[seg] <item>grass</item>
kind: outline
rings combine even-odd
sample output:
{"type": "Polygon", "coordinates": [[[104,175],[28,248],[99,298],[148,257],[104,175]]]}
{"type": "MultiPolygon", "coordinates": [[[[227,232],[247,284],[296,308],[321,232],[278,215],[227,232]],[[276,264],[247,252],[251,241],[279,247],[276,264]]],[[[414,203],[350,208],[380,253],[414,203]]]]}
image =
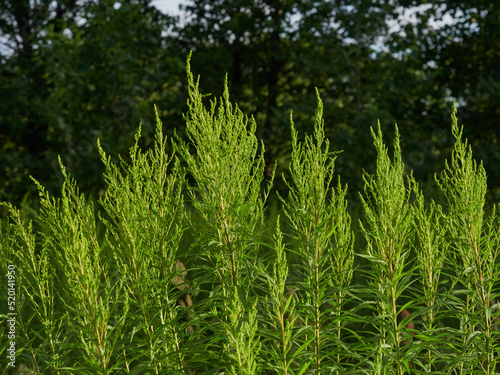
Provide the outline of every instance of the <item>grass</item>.
{"type": "MultiPolygon", "coordinates": [[[[356,232],[348,211],[346,196],[348,189],[334,170],[338,152],[332,152],[324,131],[319,93],[313,134],[300,137],[291,118],[292,147],[289,170],[283,177],[288,190],[279,197],[279,212],[269,216],[270,192],[274,183],[274,173],[265,181],[264,144],[256,138],[256,124],[230,101],[226,81],[223,97],[207,106],[188,64],[189,109],[186,115],[186,138],[165,139],[158,116],[154,148],[140,150],[140,128],[126,162],[115,163],[99,145],[108,189],[96,203],[79,192],[77,185],[61,164],[64,180],[60,198],[54,198],[37,182],[41,208],[36,221],[23,220],[20,210],[4,202],[10,216],[1,223],[1,289],[15,289],[16,368],[1,360],[0,371],[4,374],[19,373],[22,368],[37,374],[445,374],[494,374],[499,371],[498,304],[500,232],[497,207],[486,206],[486,171],[475,160],[453,113],[451,131],[455,138],[454,151],[436,180],[443,194],[442,202],[427,199],[402,160],[397,126],[391,151],[385,146],[381,125],[371,132],[377,154],[375,173],[364,173],[365,189],[360,194],[362,212],[356,232]],[[15,265],[15,287],[6,274],[15,265]],[[174,152],[166,153],[169,140],[174,152]]],[[[0,356],[8,357],[7,293],[0,293],[0,356]]]]}

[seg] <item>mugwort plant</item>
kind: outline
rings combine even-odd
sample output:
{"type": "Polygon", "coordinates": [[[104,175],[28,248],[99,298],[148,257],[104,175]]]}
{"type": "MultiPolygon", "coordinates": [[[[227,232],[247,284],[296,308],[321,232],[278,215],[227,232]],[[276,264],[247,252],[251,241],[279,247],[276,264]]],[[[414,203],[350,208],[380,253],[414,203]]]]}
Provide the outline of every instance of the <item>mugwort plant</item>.
{"type": "Polygon", "coordinates": [[[403,161],[399,130],[396,126],[391,149],[387,148],[381,124],[371,131],[377,156],[373,173],[364,173],[364,188],[357,201],[347,202],[348,186],[334,170],[338,151],[333,151],[323,123],[323,105],[318,91],[313,133],[300,136],[290,115],[290,164],[281,177],[287,189],[274,193],[275,169],[265,163],[263,142],[257,138],[257,123],[231,102],[226,79],[223,97],[207,101],[187,62],[189,96],[183,136],[167,139],[156,111],[156,138],[150,150],[141,148],[141,126],[127,156],[116,159],[97,144],[105,172],[106,190],[95,200],[84,195],[60,161],[64,182],[57,198],[36,181],[41,207],[36,219],[30,220],[10,203],[3,203],[9,214],[0,222],[0,336],[1,374],[206,374],[261,375],[386,374],[495,374],[500,371],[499,332],[500,235],[499,206],[486,204],[487,176],[482,164],[474,159],[453,110],[451,131],[455,139],[452,155],[436,178],[439,193],[430,201],[403,161]],[[12,344],[8,338],[13,315],[15,319],[15,366],[3,360],[12,344]]]}

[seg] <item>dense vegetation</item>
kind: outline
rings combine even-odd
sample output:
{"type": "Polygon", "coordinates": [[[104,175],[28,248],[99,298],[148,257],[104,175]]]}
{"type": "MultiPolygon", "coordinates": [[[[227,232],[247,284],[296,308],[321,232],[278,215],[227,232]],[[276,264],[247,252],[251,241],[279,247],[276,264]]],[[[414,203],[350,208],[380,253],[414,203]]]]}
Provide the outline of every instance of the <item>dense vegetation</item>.
{"type": "Polygon", "coordinates": [[[152,146],[154,138],[153,104],[157,105],[167,135],[172,136],[174,127],[183,134],[187,95],[184,71],[185,57],[194,50],[193,69],[204,77],[205,92],[222,95],[220,83],[227,71],[232,96],[244,112],[254,114],[259,136],[266,144],[267,177],[276,159],[279,173],[286,170],[292,142],[288,128],[289,111],[293,109],[297,130],[311,132],[317,87],[324,103],[325,133],[346,156],[338,160],[337,168],[352,188],[347,198],[352,203],[363,184],[360,166],[374,171],[374,155],[368,130],[378,119],[384,124],[398,123],[402,136],[404,160],[424,186],[434,189],[433,174],[439,170],[452,144],[448,126],[451,101],[456,100],[459,118],[465,121],[464,135],[475,145],[475,156],[483,160],[489,173],[490,198],[498,200],[500,176],[497,121],[500,109],[499,96],[500,72],[496,69],[499,53],[498,40],[500,7],[496,1],[459,2],[446,0],[420,1],[396,0],[386,1],[196,0],[188,1],[181,19],[163,15],[147,0],[55,0],[51,1],[7,0],[0,3],[0,199],[16,203],[36,200],[36,191],[28,176],[33,175],[52,193],[59,191],[63,179],[57,164],[57,154],[84,191],[99,196],[105,187],[96,146],[97,137],[108,151],[125,157],[138,123],[143,122],[142,146],[152,146]],[[418,10],[412,18],[410,10],[418,5],[418,10]]]}
{"type": "MultiPolygon", "coordinates": [[[[20,211],[8,203],[9,219],[2,222],[0,246],[2,286],[9,294],[0,293],[0,304],[10,309],[1,315],[0,335],[5,338],[12,329],[8,320],[15,316],[16,366],[37,374],[312,374],[496,374],[500,353],[498,318],[500,227],[498,205],[486,206],[486,173],[482,164],[476,163],[453,110],[451,131],[456,143],[442,172],[434,178],[443,196],[438,202],[426,197],[403,161],[397,126],[391,158],[380,125],[371,131],[376,157],[376,171],[364,174],[359,230],[355,230],[345,200],[348,188],[334,172],[336,157],[325,134],[322,102],[318,91],[313,133],[300,136],[291,117],[291,162],[283,179],[287,192],[278,195],[283,216],[269,217],[269,193],[274,184],[275,167],[267,178],[263,144],[256,136],[256,125],[230,99],[226,83],[222,98],[205,103],[188,65],[189,96],[185,135],[171,138],[172,154],[158,116],[154,146],[146,151],[139,148],[140,130],[126,160],[115,163],[99,142],[98,148],[105,171],[106,188],[97,203],[80,193],[74,180],[59,160],[64,182],[59,199],[54,197],[36,180],[42,206],[35,222],[23,220],[20,211]]],[[[11,340],[4,340],[0,354],[7,358],[11,340]]],[[[2,362],[2,373],[17,373],[2,362]]]]}
{"type": "Polygon", "coordinates": [[[8,305],[16,309],[17,368],[41,373],[234,374],[402,374],[406,373],[491,374],[499,371],[498,278],[500,172],[498,134],[500,72],[496,67],[499,56],[500,8],[496,2],[408,1],[191,0],[185,7],[182,19],[161,14],[149,0],[0,0],[0,245],[0,356],[0,372],[10,373],[4,362],[9,343],[8,305]],[[192,51],[192,70],[202,75],[203,94],[189,69],[186,81],[185,58],[192,51]],[[9,292],[16,295],[16,305],[9,305],[9,292]]]}

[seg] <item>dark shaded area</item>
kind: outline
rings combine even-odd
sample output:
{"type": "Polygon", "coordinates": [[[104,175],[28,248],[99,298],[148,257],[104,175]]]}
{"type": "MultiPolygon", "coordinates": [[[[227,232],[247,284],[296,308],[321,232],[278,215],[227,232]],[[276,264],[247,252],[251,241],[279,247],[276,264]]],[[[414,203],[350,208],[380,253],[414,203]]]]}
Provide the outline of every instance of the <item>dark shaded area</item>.
{"type": "Polygon", "coordinates": [[[220,95],[227,72],[232,98],[246,114],[254,116],[266,148],[266,161],[271,165],[276,159],[279,174],[286,170],[290,146],[289,119],[291,110],[300,133],[312,131],[315,104],[315,86],[319,89],[324,102],[326,130],[334,149],[345,150],[337,159],[337,171],[348,184],[351,197],[362,188],[362,169],[373,170],[375,154],[369,130],[380,120],[389,140],[392,136],[394,123],[398,124],[402,137],[405,162],[432,193],[434,173],[440,171],[452,145],[450,122],[451,101],[457,100],[458,114],[476,157],[483,160],[489,176],[490,199],[500,199],[500,149],[498,145],[498,129],[500,72],[495,68],[499,57],[500,7],[496,2],[478,1],[470,3],[441,0],[424,3],[413,1],[370,1],[208,0],[192,0],[185,8],[185,20],[163,15],[147,0],[109,1],[67,0],[35,2],[27,0],[0,0],[1,57],[0,64],[0,200],[18,204],[24,199],[32,200],[36,190],[28,175],[35,177],[53,193],[58,192],[61,182],[57,159],[58,154],[84,191],[98,196],[103,187],[102,166],[96,146],[97,138],[110,155],[126,155],[139,124],[143,123],[144,147],[152,143],[155,103],[168,135],[183,133],[183,114],[186,104],[185,58],[193,50],[192,70],[201,76],[201,86],[204,92],[220,95]],[[400,16],[412,8],[415,16],[400,16]]]}

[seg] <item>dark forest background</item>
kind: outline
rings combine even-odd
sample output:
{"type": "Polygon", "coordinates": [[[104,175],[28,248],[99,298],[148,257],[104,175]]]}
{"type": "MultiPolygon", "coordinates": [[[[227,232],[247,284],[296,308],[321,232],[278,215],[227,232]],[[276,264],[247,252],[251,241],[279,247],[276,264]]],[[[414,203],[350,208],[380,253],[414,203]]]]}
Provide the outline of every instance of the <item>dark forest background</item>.
{"type": "Polygon", "coordinates": [[[189,51],[193,50],[192,71],[201,76],[201,89],[213,97],[221,95],[226,72],[232,100],[257,121],[259,135],[265,142],[270,174],[272,161],[278,161],[278,175],[287,168],[290,147],[289,120],[291,110],[300,133],[311,132],[316,104],[315,87],[319,89],[324,104],[326,132],[335,150],[342,150],[335,167],[353,196],[363,187],[362,170],[373,170],[375,154],[369,129],[380,121],[389,142],[396,122],[401,133],[405,162],[420,182],[432,191],[434,173],[439,172],[453,145],[450,127],[451,102],[456,101],[459,120],[478,160],[482,159],[488,175],[490,200],[500,200],[500,151],[499,142],[500,88],[500,3],[495,1],[388,1],[192,0],[182,9],[183,17],[170,17],[156,9],[149,0],[108,1],[104,0],[0,0],[0,200],[17,204],[34,201],[37,195],[31,174],[56,195],[63,180],[58,168],[57,154],[85,192],[98,196],[104,188],[103,169],[96,146],[98,137],[107,153],[126,156],[141,121],[144,148],[153,143],[156,104],[167,135],[183,134],[187,95],[185,64],[189,51]]]}

